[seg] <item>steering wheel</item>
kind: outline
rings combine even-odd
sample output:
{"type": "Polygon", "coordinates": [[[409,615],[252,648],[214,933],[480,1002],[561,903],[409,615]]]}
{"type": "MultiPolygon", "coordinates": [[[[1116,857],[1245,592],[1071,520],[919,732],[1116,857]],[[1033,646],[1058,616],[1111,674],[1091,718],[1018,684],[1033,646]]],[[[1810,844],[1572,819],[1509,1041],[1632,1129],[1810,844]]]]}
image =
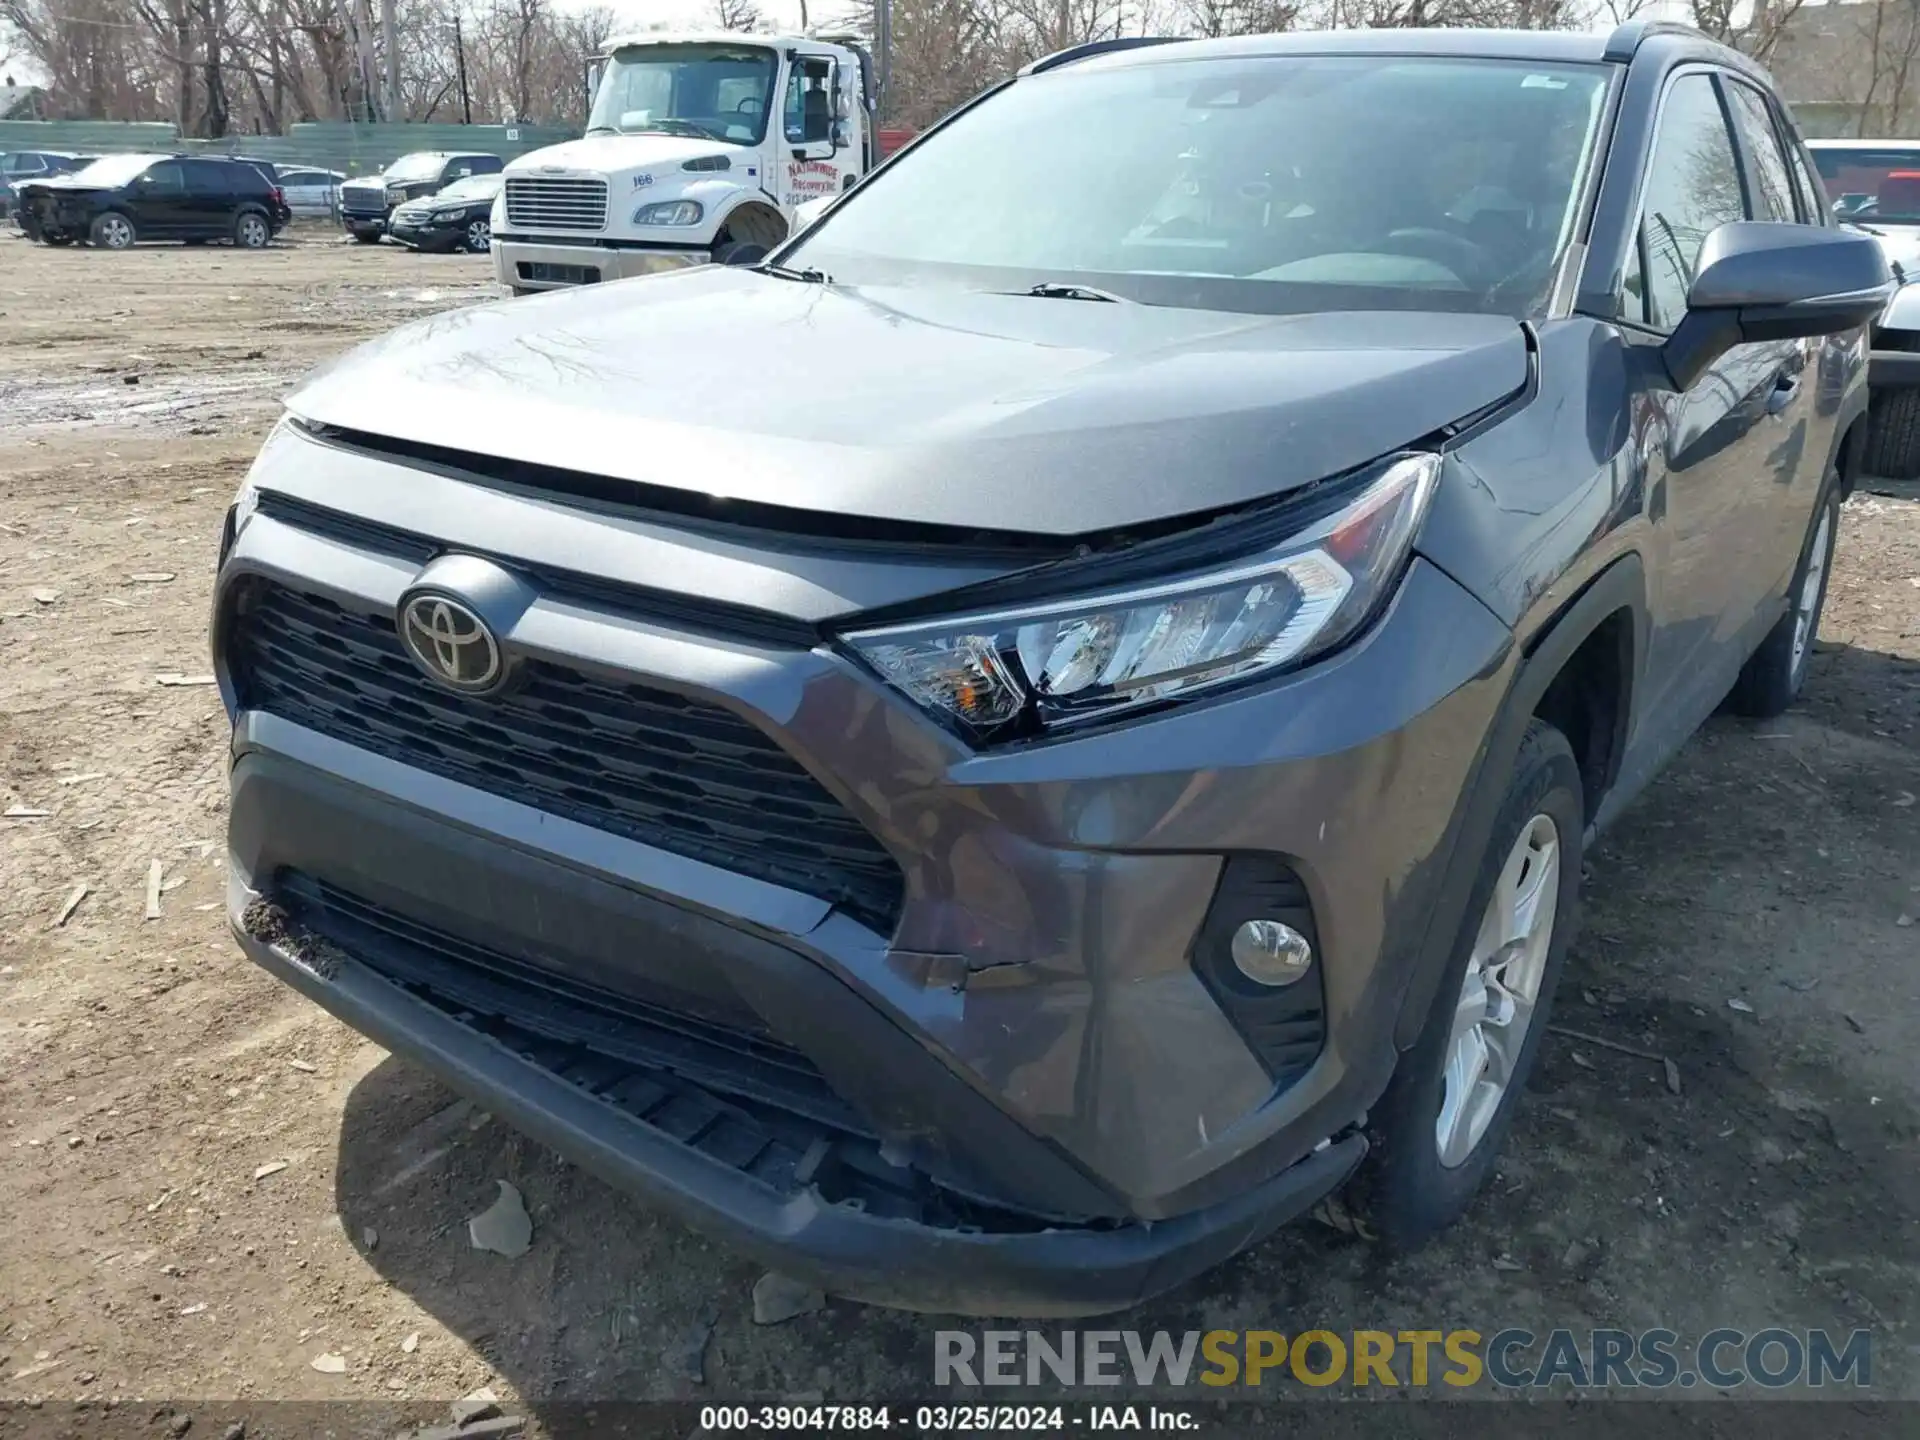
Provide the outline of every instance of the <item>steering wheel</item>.
{"type": "Polygon", "coordinates": [[[1387,253],[1407,255],[1440,264],[1471,287],[1484,284],[1492,259],[1483,246],[1464,236],[1442,229],[1430,227],[1407,227],[1389,232],[1379,247],[1387,253]]]}
{"type": "Polygon", "coordinates": [[[739,101],[735,106],[736,113],[747,113],[758,114],[764,107],[762,99],[757,96],[747,96],[739,101]]]}

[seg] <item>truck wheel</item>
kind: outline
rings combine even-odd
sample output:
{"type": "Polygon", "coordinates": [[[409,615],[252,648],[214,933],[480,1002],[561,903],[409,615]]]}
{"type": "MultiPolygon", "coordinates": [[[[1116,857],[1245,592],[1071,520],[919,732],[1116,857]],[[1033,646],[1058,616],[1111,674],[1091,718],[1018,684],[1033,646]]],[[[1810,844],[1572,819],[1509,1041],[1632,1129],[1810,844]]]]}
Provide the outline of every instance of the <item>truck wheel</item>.
{"type": "Polygon", "coordinates": [[[1871,394],[1862,466],[1865,474],[1888,479],[1920,479],[1920,388],[1903,388],[1871,394]]]}
{"type": "Polygon", "coordinates": [[[361,244],[376,244],[381,238],[379,234],[369,234],[364,232],[356,231],[351,233],[355,242],[361,244]]]}
{"type": "Polygon", "coordinates": [[[90,226],[89,233],[90,242],[94,247],[112,250],[124,250],[133,246],[136,239],[135,227],[129,217],[118,212],[109,211],[96,217],[90,226]]]}
{"type": "Polygon", "coordinates": [[[1788,593],[1789,607],[1745,664],[1726,702],[1732,713],[1755,719],[1771,719],[1785,712],[1797,697],[1805,681],[1830,577],[1840,517],[1840,486],[1830,479],[1817,501],[1788,593]]]}
{"type": "Polygon", "coordinates": [[[715,247],[713,254],[714,263],[722,265],[747,265],[756,264],[763,260],[768,253],[768,247],[750,242],[729,240],[715,247]]]}
{"type": "Polygon", "coordinates": [[[1447,1226],[1465,1210],[1492,1171],[1547,1027],[1555,989],[1571,937],[1582,864],[1584,817],[1580,774],[1572,750],[1560,731],[1535,719],[1522,740],[1472,896],[1467,923],[1418,1041],[1403,1057],[1368,1126],[1371,1149],[1349,1195],[1353,1213],[1389,1245],[1411,1249],[1447,1226]]]}

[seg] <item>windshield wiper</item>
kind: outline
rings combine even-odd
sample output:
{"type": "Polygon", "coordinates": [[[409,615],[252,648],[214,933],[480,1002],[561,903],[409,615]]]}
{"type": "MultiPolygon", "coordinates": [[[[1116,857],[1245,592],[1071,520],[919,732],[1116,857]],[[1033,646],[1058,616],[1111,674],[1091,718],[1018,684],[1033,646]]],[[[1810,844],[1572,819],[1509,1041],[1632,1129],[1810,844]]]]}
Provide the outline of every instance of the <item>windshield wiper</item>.
{"type": "Polygon", "coordinates": [[[793,268],[779,265],[764,264],[752,267],[761,273],[787,280],[807,283],[822,284],[832,283],[832,276],[816,268],[793,268]]]}
{"type": "Polygon", "coordinates": [[[1123,303],[1123,297],[1108,291],[1080,284],[1057,282],[1039,282],[1022,293],[1033,298],[1050,298],[1111,303],[1123,303]]]}
{"type": "Polygon", "coordinates": [[[599,134],[618,134],[622,133],[617,126],[607,125],[596,125],[588,128],[584,133],[588,136],[599,134]]]}

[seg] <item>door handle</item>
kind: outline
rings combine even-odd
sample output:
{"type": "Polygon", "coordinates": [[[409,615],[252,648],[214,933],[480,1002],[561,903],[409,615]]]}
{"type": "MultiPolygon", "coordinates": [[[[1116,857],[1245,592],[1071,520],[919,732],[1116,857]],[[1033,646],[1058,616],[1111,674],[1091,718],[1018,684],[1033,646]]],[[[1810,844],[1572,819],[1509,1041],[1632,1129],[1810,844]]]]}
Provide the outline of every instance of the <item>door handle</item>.
{"type": "Polygon", "coordinates": [[[1766,403],[1766,410],[1769,415],[1779,415],[1791,405],[1799,390],[1801,382],[1799,371],[1783,372],[1776,379],[1772,390],[1766,403]]]}

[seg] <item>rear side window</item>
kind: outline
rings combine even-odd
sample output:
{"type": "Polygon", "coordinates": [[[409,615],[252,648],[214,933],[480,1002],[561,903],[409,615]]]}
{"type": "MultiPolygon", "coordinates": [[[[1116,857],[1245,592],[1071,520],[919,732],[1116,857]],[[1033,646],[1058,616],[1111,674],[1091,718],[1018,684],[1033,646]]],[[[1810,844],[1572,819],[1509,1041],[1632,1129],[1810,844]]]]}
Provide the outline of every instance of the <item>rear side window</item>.
{"type": "Polygon", "coordinates": [[[499,157],[486,155],[471,157],[469,174],[479,175],[500,173],[503,167],[503,163],[499,157]]]}
{"type": "Polygon", "coordinates": [[[1750,162],[1749,181],[1754,219],[1792,222],[1799,218],[1791,175],[1771,110],[1761,93],[1743,83],[1723,81],[1737,129],[1750,162]]]}
{"type": "Polygon", "coordinates": [[[1665,97],[1643,192],[1638,261],[1644,294],[1636,298],[1630,291],[1621,296],[1621,318],[1670,332],[1684,313],[1700,250],[1708,234],[1722,224],[1747,218],[1739,170],[1725,114],[1712,79],[1702,72],[1677,78],[1665,97]]]}

